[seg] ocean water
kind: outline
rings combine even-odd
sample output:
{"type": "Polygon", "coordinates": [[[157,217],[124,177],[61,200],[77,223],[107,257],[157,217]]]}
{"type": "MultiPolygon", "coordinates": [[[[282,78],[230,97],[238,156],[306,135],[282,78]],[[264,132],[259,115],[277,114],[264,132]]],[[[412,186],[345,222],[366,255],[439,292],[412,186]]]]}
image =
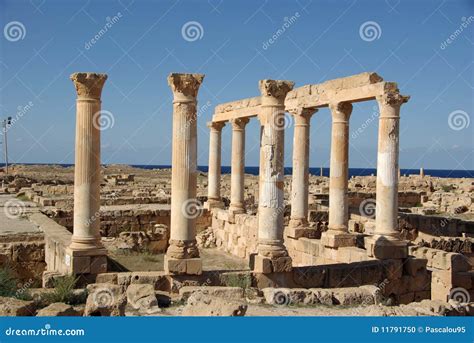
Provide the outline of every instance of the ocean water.
{"type": "MultiPolygon", "coordinates": [[[[474,170],[451,170],[429,169],[424,169],[425,175],[428,175],[436,177],[451,178],[474,178],[474,170]]],[[[349,168],[349,177],[356,176],[361,176],[376,175],[376,168],[349,168]]],[[[130,165],[133,167],[145,169],[152,169],[171,168],[171,165],[130,165]]],[[[419,175],[419,169],[401,169],[401,175],[419,175]]],[[[245,173],[254,175],[258,175],[259,167],[246,166],[245,169],[245,173]]],[[[310,174],[320,176],[320,167],[310,167],[310,174]]],[[[222,166],[221,170],[222,174],[230,174],[231,170],[231,166],[222,166]]],[[[292,175],[292,167],[285,167],[285,175],[292,175]]],[[[204,172],[208,172],[208,166],[198,166],[198,170],[204,172]]],[[[329,168],[323,168],[323,176],[329,176],[329,168]]],[[[37,163],[21,163],[25,165],[47,165],[49,164],[37,163]]],[[[55,164],[65,167],[74,166],[71,164],[55,164]]],[[[5,165],[0,163],[0,168],[5,165]]]]}

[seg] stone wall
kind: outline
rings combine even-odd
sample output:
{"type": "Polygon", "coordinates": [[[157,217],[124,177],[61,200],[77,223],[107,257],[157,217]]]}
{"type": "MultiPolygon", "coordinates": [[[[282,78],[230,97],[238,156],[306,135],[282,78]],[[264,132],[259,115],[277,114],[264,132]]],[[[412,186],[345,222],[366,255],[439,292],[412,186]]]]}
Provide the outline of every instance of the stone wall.
{"type": "Polygon", "coordinates": [[[466,297],[467,301],[474,299],[474,290],[473,286],[474,278],[474,273],[471,263],[467,257],[461,254],[451,253],[424,247],[415,247],[410,247],[410,254],[423,259],[426,261],[426,267],[432,272],[431,287],[431,299],[438,300],[447,301],[458,296],[462,296],[466,297]]]}
{"type": "Polygon", "coordinates": [[[0,266],[6,266],[11,267],[14,273],[15,277],[23,283],[28,282],[28,284],[36,283],[41,284],[42,274],[46,267],[45,258],[45,248],[44,237],[42,233],[14,234],[9,233],[5,235],[0,235],[0,266]]]}
{"type": "Polygon", "coordinates": [[[219,209],[212,209],[212,224],[211,226],[215,235],[217,248],[239,257],[248,259],[252,253],[256,253],[257,243],[257,217],[253,215],[243,214],[237,214],[234,216],[234,220],[229,220],[229,215],[227,210],[219,209]]]}

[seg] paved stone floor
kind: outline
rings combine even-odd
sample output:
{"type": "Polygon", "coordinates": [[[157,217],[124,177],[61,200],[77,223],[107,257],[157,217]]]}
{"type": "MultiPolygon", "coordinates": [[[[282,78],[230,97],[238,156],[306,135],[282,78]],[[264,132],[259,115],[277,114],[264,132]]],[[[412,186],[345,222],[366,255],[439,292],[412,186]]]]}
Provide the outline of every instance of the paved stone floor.
{"type": "Polygon", "coordinates": [[[24,215],[25,213],[37,210],[34,203],[20,200],[13,195],[9,194],[0,194],[0,235],[16,234],[21,233],[33,233],[40,232],[39,228],[28,220],[24,215]]]}

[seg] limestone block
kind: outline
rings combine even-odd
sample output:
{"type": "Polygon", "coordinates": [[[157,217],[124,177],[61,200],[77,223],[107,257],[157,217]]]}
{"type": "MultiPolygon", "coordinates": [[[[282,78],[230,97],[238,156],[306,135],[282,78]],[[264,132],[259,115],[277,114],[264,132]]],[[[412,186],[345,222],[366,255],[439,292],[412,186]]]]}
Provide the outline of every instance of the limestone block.
{"type": "Polygon", "coordinates": [[[196,292],[191,296],[190,296],[182,312],[182,316],[244,316],[247,309],[247,305],[244,300],[237,301],[219,297],[211,296],[200,292],[196,292]]]}
{"type": "Polygon", "coordinates": [[[221,297],[227,299],[236,300],[240,300],[244,298],[244,289],[240,287],[231,287],[209,286],[185,286],[179,289],[179,293],[182,300],[186,301],[190,296],[196,292],[200,292],[204,294],[216,297],[221,297]]]}
{"type": "Polygon", "coordinates": [[[417,275],[417,273],[421,271],[426,270],[427,263],[427,259],[415,258],[407,258],[403,263],[404,273],[409,274],[407,275],[413,276],[417,275]]]}
{"type": "Polygon", "coordinates": [[[0,297],[0,316],[34,316],[36,311],[35,306],[33,301],[27,301],[21,300],[14,298],[4,297],[0,297]]]}
{"type": "Polygon", "coordinates": [[[88,295],[84,312],[84,316],[124,316],[125,312],[125,307],[127,302],[127,298],[121,287],[117,285],[103,284],[89,284],[87,287],[88,295]]]}
{"type": "Polygon", "coordinates": [[[52,317],[61,316],[80,316],[82,315],[81,311],[79,311],[72,306],[64,303],[53,303],[48,306],[38,311],[37,316],[48,316],[52,317]]]}
{"type": "Polygon", "coordinates": [[[131,284],[126,291],[127,299],[127,303],[132,307],[137,310],[141,312],[149,313],[156,312],[160,311],[154,289],[153,285],[147,284],[131,284]]]}

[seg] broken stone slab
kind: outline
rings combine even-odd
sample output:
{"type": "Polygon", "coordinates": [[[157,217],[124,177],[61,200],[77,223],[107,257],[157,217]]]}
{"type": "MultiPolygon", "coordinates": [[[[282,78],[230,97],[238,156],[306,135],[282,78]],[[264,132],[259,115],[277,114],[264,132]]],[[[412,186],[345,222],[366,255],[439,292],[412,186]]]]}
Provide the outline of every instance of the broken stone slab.
{"type": "Polygon", "coordinates": [[[180,296],[183,301],[187,301],[191,295],[197,292],[208,295],[218,297],[222,297],[227,299],[236,300],[240,300],[244,298],[244,289],[239,287],[231,287],[209,286],[183,286],[179,291],[180,296]]]}
{"type": "Polygon", "coordinates": [[[310,305],[314,304],[335,305],[366,305],[377,304],[382,301],[382,295],[379,288],[375,286],[362,286],[360,287],[352,287],[325,289],[326,288],[313,288],[309,289],[301,288],[266,288],[262,290],[267,304],[284,306],[301,304],[310,305]]]}
{"type": "Polygon", "coordinates": [[[182,312],[182,316],[244,316],[248,307],[245,301],[230,300],[225,298],[213,296],[199,292],[194,292],[189,298],[182,312]]]}
{"type": "Polygon", "coordinates": [[[53,303],[48,306],[38,311],[37,316],[82,316],[82,313],[72,306],[64,303],[53,303]]]}
{"type": "Polygon", "coordinates": [[[84,316],[125,316],[125,309],[127,302],[127,298],[120,286],[108,284],[91,284],[87,286],[88,296],[84,313],[84,316]]]}
{"type": "Polygon", "coordinates": [[[149,313],[155,312],[159,312],[160,310],[158,306],[158,303],[154,288],[151,284],[132,284],[126,289],[127,300],[128,304],[132,307],[140,312],[149,313]]]}
{"type": "Polygon", "coordinates": [[[14,298],[6,297],[0,297],[0,316],[34,316],[36,312],[35,305],[33,301],[27,301],[14,298]]]}

